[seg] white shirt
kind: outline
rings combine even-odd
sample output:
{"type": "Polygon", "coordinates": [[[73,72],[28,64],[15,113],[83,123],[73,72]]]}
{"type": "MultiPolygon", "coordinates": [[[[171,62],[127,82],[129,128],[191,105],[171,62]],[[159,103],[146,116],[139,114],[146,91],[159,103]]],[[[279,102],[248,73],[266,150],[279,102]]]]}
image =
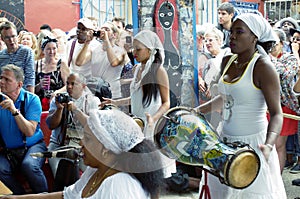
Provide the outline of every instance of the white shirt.
{"type": "MultiPolygon", "coordinates": [[[[91,61],[89,61],[85,64],[81,66],[78,66],[75,64],[77,56],[82,49],[84,45],[84,44],[79,44],[77,39],[76,41],[73,53],[72,58],[70,65],[70,70],[73,72],[78,73],[83,75],[88,79],[92,76],[92,72],[91,69],[93,65],[91,61]]],[[[93,55],[98,45],[99,47],[100,43],[100,42],[95,39],[94,39],[89,43],[89,47],[91,50],[93,55]]],[[[75,39],[68,41],[67,46],[67,51],[66,58],[67,62],[68,62],[72,44],[74,40],[75,39]]]]}
{"type": "MultiPolygon", "coordinates": [[[[116,67],[111,66],[110,62],[107,55],[107,51],[103,50],[103,49],[102,45],[100,45],[95,49],[95,53],[92,53],[92,58],[91,60],[92,66],[91,70],[94,77],[99,77],[108,82],[110,85],[112,93],[112,98],[120,98],[122,97],[120,80],[121,74],[123,67],[123,65],[115,66],[116,67]]],[[[120,57],[124,53],[124,49],[116,45],[112,47],[115,55],[116,57],[120,57]]]]}
{"type": "MultiPolygon", "coordinates": [[[[88,197],[90,199],[135,199],[133,198],[142,199],[150,199],[150,194],[144,190],[140,182],[133,176],[127,173],[119,172],[105,179],[97,190],[92,196],[88,197]]],[[[81,199],[82,192],[89,180],[98,169],[87,167],[86,171],[83,174],[79,180],[74,184],[64,189],[64,199],[81,199]]]]}

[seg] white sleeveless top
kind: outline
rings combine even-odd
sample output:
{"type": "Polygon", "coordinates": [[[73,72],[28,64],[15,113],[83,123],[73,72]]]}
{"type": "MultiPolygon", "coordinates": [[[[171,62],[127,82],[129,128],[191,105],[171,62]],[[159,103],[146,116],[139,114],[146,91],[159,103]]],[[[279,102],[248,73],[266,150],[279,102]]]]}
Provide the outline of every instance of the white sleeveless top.
{"type": "MultiPolygon", "coordinates": [[[[154,141],[154,131],[150,131],[146,130],[147,126],[147,122],[145,114],[146,112],[150,114],[150,115],[154,115],[158,110],[162,104],[160,92],[159,91],[156,100],[155,100],[154,96],[152,96],[152,100],[149,106],[147,107],[143,107],[142,99],[143,95],[142,87],[141,84],[141,80],[137,81],[136,82],[138,72],[141,68],[141,64],[138,64],[135,69],[133,81],[132,81],[130,86],[131,102],[131,113],[136,116],[143,120],[145,125],[144,134],[146,138],[152,140],[150,141],[154,141]]],[[[161,159],[163,166],[164,177],[167,178],[171,176],[171,173],[176,173],[176,163],[174,159],[171,159],[167,157],[161,153],[161,159]]],[[[154,125],[155,126],[156,122],[154,125]]]]}
{"type": "Polygon", "coordinates": [[[146,119],[145,112],[147,112],[151,115],[155,114],[162,104],[161,101],[161,97],[159,91],[157,96],[156,101],[153,95],[152,100],[149,106],[147,107],[143,107],[143,101],[142,103],[143,93],[141,84],[141,80],[137,81],[139,82],[136,81],[138,72],[140,70],[141,66],[141,64],[138,64],[136,67],[134,74],[134,76],[130,86],[131,100],[131,113],[140,118],[144,121],[146,127],[146,119]]]}
{"type": "Polygon", "coordinates": [[[237,82],[229,83],[224,81],[224,75],[229,68],[232,62],[236,59],[237,55],[233,55],[228,62],[222,75],[219,81],[219,92],[222,96],[223,100],[223,111],[222,115],[223,119],[223,133],[234,136],[244,135],[248,135],[259,132],[264,131],[267,127],[267,123],[266,112],[267,108],[263,94],[261,90],[254,85],[253,74],[254,66],[256,62],[260,55],[256,52],[241,77],[237,82]]]}

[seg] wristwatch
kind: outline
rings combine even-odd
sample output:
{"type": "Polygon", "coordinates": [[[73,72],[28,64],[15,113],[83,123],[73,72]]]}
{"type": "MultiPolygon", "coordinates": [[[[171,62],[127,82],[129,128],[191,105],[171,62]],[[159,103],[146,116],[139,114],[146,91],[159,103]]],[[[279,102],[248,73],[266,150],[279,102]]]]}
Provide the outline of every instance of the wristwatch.
{"type": "Polygon", "coordinates": [[[20,114],[20,111],[18,109],[11,115],[15,117],[16,116],[20,114]]]}

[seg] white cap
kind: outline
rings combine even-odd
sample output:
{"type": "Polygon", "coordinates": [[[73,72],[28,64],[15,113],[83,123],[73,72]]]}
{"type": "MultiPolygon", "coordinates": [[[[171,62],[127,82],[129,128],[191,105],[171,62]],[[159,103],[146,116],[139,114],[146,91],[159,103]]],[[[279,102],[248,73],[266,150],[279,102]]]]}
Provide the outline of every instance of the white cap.
{"type": "Polygon", "coordinates": [[[94,27],[93,23],[90,19],[86,18],[82,18],[77,22],[83,24],[86,28],[90,29],[94,29],[94,27]]]}

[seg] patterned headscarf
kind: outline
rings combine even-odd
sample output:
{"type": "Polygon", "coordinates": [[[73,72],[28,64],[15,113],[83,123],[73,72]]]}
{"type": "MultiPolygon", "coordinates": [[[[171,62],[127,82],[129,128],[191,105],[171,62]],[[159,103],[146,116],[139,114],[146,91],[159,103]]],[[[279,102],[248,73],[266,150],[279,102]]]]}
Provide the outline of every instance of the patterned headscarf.
{"type": "Polygon", "coordinates": [[[116,154],[119,154],[123,152],[127,152],[135,146],[140,143],[144,140],[144,136],[139,125],[135,122],[133,118],[127,115],[123,112],[117,109],[112,109],[110,110],[93,110],[88,114],[90,115],[87,121],[87,123],[92,132],[96,137],[104,146],[106,149],[110,150],[116,154]]]}
{"type": "Polygon", "coordinates": [[[56,44],[57,40],[58,39],[52,38],[51,38],[48,36],[47,36],[43,38],[41,44],[41,49],[44,50],[44,49],[48,43],[53,42],[55,42],[56,44]]]}

